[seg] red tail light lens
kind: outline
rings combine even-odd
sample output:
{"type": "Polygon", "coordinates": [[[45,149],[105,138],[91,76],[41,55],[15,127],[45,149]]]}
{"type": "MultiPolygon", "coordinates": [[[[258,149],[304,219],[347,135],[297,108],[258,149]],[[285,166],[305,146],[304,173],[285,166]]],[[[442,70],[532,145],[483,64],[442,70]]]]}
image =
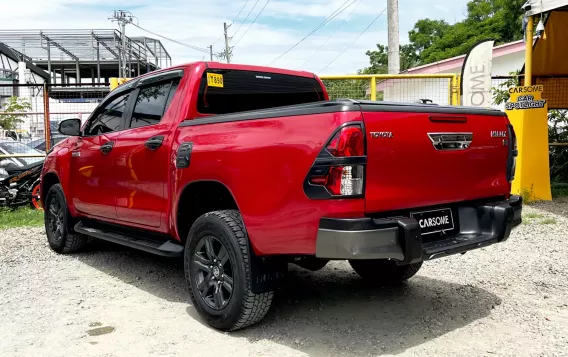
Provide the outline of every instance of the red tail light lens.
{"type": "Polygon", "coordinates": [[[361,126],[357,125],[350,126],[347,126],[338,131],[329,142],[326,148],[330,154],[336,157],[341,157],[364,156],[364,135],[361,126]]]}
{"type": "MultiPolygon", "coordinates": [[[[308,181],[312,185],[323,186],[330,195],[334,197],[340,197],[359,196],[363,195],[364,177],[364,165],[359,164],[351,165],[346,163],[340,166],[327,166],[323,175],[311,176],[308,181]]],[[[359,124],[344,126],[330,140],[326,146],[326,150],[335,158],[354,157],[364,157],[365,153],[364,136],[362,128],[359,124]]]]}

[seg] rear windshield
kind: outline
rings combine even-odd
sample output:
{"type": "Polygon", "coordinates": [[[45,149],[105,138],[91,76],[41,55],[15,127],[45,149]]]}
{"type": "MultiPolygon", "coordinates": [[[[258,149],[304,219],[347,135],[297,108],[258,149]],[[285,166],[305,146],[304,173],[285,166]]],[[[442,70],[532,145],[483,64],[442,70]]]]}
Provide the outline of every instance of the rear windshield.
{"type": "Polygon", "coordinates": [[[223,114],[291,105],[320,101],[324,100],[323,91],[318,81],[314,78],[310,78],[262,72],[235,70],[221,70],[211,69],[204,72],[200,85],[197,109],[201,114],[223,114]]]}

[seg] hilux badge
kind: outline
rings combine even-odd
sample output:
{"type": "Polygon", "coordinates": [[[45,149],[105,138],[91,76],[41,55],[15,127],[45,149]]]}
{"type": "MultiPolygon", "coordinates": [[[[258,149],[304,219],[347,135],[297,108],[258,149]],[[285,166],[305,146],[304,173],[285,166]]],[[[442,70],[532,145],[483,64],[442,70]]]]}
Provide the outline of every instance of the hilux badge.
{"type": "Polygon", "coordinates": [[[505,131],[491,131],[490,134],[492,138],[506,138],[507,136],[507,132],[505,131]]]}

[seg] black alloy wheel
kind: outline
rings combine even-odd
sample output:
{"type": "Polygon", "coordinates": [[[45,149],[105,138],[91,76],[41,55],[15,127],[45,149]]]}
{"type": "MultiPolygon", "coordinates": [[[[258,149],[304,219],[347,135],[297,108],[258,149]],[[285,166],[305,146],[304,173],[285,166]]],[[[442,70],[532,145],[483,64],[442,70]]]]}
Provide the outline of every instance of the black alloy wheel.
{"type": "Polygon", "coordinates": [[[46,214],[47,228],[52,235],[53,242],[59,244],[64,236],[65,232],[64,217],[65,211],[65,207],[64,203],[60,202],[61,198],[57,195],[55,195],[48,201],[48,208],[45,214],[46,214]]]}
{"type": "Polygon", "coordinates": [[[191,301],[196,310],[206,323],[217,329],[225,331],[234,331],[254,324],[260,321],[269,310],[275,293],[270,291],[256,293],[252,291],[252,282],[253,276],[250,259],[253,259],[246,230],[240,213],[235,210],[220,210],[206,213],[202,215],[193,223],[185,243],[184,256],[184,270],[191,301]]]}
{"type": "Polygon", "coordinates": [[[73,231],[73,227],[75,220],[71,215],[68,209],[64,193],[60,184],[56,184],[49,188],[45,200],[44,221],[48,242],[53,251],[64,254],[79,251],[87,244],[87,238],[73,231]]]}
{"type": "Polygon", "coordinates": [[[212,236],[205,236],[198,242],[192,258],[191,266],[193,271],[194,283],[199,293],[200,298],[212,309],[217,310],[223,309],[229,302],[232,296],[234,284],[233,274],[234,270],[234,266],[226,248],[221,241],[212,236]]]}

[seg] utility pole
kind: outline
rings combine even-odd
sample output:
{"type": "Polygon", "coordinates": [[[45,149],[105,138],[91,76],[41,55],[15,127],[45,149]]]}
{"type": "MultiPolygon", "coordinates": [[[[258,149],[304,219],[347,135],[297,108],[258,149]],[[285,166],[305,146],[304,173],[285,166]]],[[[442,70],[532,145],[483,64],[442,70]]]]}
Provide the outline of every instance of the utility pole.
{"type": "Polygon", "coordinates": [[[387,0],[388,33],[388,74],[400,74],[400,55],[399,32],[398,0],[387,0]]]}
{"type": "Polygon", "coordinates": [[[224,23],[224,28],[225,46],[225,55],[227,63],[230,63],[230,52],[229,41],[228,32],[227,34],[228,27],[226,23],[224,23]]]}
{"type": "Polygon", "coordinates": [[[119,77],[123,78],[127,78],[131,76],[128,70],[128,64],[129,60],[128,56],[128,52],[126,49],[126,36],[125,32],[126,24],[132,23],[135,16],[131,13],[127,11],[121,10],[115,10],[113,15],[109,19],[114,22],[116,21],[119,25],[121,29],[121,47],[119,55],[121,60],[121,65],[119,73],[119,77]]]}
{"type": "Polygon", "coordinates": [[[210,52],[210,61],[213,61],[213,52],[212,45],[209,46],[210,52]]]}

